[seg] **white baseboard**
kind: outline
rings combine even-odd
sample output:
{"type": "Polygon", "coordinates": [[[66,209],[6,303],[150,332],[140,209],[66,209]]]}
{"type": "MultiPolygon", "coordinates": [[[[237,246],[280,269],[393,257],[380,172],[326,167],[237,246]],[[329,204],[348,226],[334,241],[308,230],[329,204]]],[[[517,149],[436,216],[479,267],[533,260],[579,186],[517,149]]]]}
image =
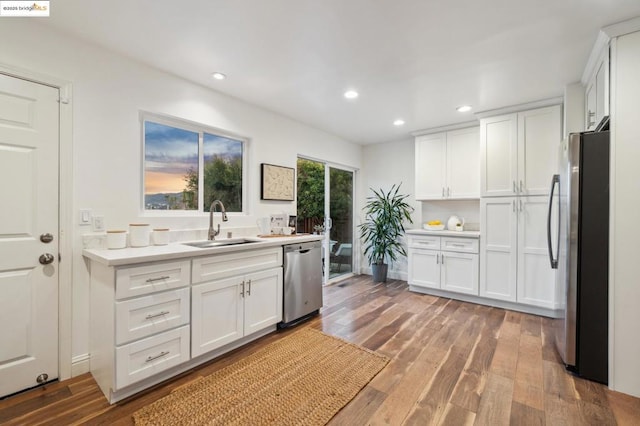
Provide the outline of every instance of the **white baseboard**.
{"type": "MultiPolygon", "coordinates": [[[[392,270],[388,270],[387,275],[388,278],[405,281],[408,281],[408,274],[406,271],[392,270]]],[[[365,267],[361,268],[361,274],[372,275],[372,271],[371,267],[365,267]]]]}
{"type": "Polygon", "coordinates": [[[90,372],[90,354],[84,354],[73,357],[72,360],[71,373],[71,377],[75,377],[90,372]]]}

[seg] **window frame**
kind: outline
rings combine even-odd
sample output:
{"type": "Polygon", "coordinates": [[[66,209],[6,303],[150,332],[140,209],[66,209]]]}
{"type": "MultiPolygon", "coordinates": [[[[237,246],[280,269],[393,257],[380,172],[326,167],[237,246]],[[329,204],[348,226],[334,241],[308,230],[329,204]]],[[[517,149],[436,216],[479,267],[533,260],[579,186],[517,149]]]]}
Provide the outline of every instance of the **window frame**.
{"type": "Polygon", "coordinates": [[[203,147],[204,141],[204,133],[236,140],[242,143],[242,211],[227,213],[232,216],[248,216],[248,171],[250,138],[222,129],[177,117],[144,111],[140,111],[139,117],[140,123],[141,154],[140,193],[140,208],[142,216],[149,217],[167,217],[208,216],[210,212],[205,212],[203,196],[204,190],[204,152],[203,147]],[[188,131],[198,133],[198,210],[156,210],[146,209],[145,196],[146,145],[145,130],[145,125],[147,121],[188,131]]]}

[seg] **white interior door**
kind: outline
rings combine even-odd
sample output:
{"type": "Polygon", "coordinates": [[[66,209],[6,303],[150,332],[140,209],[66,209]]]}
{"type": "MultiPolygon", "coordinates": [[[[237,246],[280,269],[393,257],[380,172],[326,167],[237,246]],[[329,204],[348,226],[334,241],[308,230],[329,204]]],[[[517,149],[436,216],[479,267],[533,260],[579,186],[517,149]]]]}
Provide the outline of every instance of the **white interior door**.
{"type": "Polygon", "coordinates": [[[0,211],[0,325],[0,397],[58,378],[58,247],[59,197],[58,184],[59,118],[58,89],[0,74],[0,197],[2,204],[0,211]]]}

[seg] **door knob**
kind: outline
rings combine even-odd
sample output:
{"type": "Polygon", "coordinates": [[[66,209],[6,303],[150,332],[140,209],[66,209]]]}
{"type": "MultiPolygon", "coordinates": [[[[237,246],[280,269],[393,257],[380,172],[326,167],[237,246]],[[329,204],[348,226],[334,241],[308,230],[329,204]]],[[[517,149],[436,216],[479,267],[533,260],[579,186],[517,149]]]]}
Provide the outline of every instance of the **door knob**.
{"type": "Polygon", "coordinates": [[[39,260],[40,263],[44,265],[51,264],[54,260],[55,259],[53,255],[49,253],[45,253],[45,254],[40,255],[39,260]]]}
{"type": "Polygon", "coordinates": [[[48,233],[43,233],[45,234],[41,234],[40,239],[41,242],[46,243],[50,243],[54,238],[52,234],[48,233]]]}

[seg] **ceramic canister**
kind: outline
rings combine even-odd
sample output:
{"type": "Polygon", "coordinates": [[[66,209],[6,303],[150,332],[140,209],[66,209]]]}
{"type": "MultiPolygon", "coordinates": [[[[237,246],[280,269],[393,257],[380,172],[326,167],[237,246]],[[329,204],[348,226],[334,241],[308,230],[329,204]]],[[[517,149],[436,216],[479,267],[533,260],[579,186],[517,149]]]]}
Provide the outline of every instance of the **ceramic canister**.
{"type": "Polygon", "coordinates": [[[126,241],[127,235],[126,231],[122,230],[107,230],[106,235],[107,249],[121,249],[126,247],[126,241]]]}
{"type": "Polygon", "coordinates": [[[150,241],[150,224],[129,224],[129,238],[131,247],[145,247],[149,245],[150,241]]]}
{"type": "Polygon", "coordinates": [[[153,234],[152,236],[154,245],[167,245],[169,242],[169,229],[167,228],[154,228],[153,230],[153,234]]]}

